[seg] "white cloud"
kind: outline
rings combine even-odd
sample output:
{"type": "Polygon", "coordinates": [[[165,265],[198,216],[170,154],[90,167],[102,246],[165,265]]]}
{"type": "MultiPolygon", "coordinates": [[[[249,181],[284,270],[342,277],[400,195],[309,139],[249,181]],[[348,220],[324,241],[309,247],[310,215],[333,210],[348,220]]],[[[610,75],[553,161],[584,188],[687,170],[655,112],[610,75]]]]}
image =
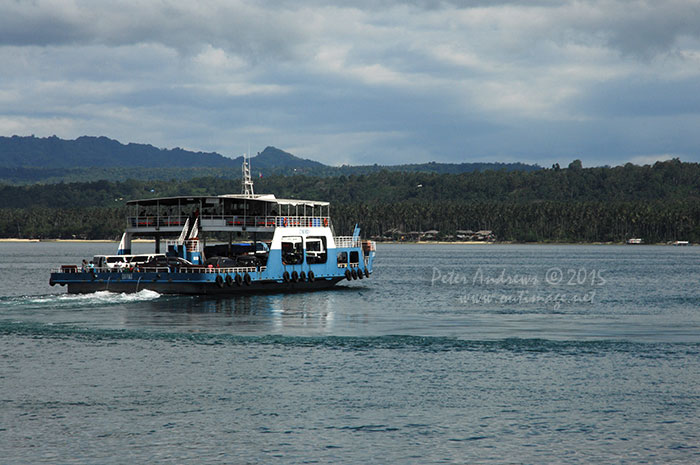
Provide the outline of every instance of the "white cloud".
{"type": "Polygon", "coordinates": [[[232,71],[244,68],[245,62],[239,57],[229,55],[224,49],[214,47],[210,44],[206,44],[204,48],[193,60],[197,65],[203,66],[215,70],[232,71]]]}
{"type": "Polygon", "coordinates": [[[389,163],[429,159],[462,161],[470,157],[535,161],[574,156],[589,165],[629,160],[641,153],[683,153],[686,158],[700,160],[700,136],[694,128],[700,113],[700,99],[694,97],[700,77],[700,0],[478,1],[355,2],[351,5],[319,0],[302,2],[225,0],[141,2],[137,1],[37,0],[33,2],[5,2],[0,5],[0,132],[75,137],[83,134],[104,135],[166,147],[179,146],[233,153],[245,151],[248,137],[257,146],[273,145],[326,161],[365,162],[372,160],[389,163]]]}
{"type": "Polygon", "coordinates": [[[0,133],[11,135],[19,135],[28,136],[34,134],[38,136],[47,136],[57,134],[69,134],[73,132],[75,128],[75,119],[68,117],[55,118],[49,117],[0,116],[0,133]]]}
{"type": "Polygon", "coordinates": [[[640,155],[629,158],[629,162],[634,164],[641,165],[652,165],[658,161],[664,161],[669,160],[673,158],[677,158],[679,155],[665,154],[655,154],[651,155],[640,155]]]}

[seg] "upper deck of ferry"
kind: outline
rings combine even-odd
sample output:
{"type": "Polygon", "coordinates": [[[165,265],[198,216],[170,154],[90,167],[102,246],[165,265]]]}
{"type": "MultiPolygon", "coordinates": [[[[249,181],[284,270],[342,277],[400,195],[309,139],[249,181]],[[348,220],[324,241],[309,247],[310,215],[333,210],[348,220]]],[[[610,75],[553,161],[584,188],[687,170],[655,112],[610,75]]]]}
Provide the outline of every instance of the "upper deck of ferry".
{"type": "Polygon", "coordinates": [[[330,226],[330,202],[289,199],[278,199],[274,195],[246,194],[229,194],[216,196],[188,196],[156,198],[128,201],[127,232],[133,235],[179,235],[188,219],[199,218],[199,230],[205,232],[213,231],[230,232],[272,232],[279,227],[317,227],[330,226]]]}

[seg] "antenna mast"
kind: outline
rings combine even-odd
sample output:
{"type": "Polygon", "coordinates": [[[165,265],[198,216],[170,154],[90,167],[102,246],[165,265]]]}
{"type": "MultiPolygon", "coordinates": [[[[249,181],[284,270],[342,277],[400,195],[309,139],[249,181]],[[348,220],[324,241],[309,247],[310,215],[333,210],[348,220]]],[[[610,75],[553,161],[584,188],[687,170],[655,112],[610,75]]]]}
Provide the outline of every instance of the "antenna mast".
{"type": "Polygon", "coordinates": [[[253,197],[254,195],[253,182],[251,176],[250,169],[249,154],[244,154],[243,159],[242,171],[243,175],[242,192],[246,197],[253,197]]]}

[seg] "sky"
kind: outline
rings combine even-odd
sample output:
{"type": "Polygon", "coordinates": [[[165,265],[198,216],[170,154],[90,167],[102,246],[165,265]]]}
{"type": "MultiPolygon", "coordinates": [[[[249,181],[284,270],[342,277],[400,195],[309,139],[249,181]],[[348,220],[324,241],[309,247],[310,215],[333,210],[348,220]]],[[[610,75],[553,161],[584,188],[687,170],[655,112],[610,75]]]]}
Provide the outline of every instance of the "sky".
{"type": "Polygon", "coordinates": [[[84,135],[105,136],[122,141],[216,152],[232,157],[274,146],[302,157],[333,165],[488,161],[536,163],[545,166],[581,158],[584,166],[643,164],[676,157],[686,161],[700,161],[700,0],[578,0],[371,1],[339,2],[318,0],[270,1],[206,0],[202,1],[0,0],[0,135],[74,138],[84,135]]]}

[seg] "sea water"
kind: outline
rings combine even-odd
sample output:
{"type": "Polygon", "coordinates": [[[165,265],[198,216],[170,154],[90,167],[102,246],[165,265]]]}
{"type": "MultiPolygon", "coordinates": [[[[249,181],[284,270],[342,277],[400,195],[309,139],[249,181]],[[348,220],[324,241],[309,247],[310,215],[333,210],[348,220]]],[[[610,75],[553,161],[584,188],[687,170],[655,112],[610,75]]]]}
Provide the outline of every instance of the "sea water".
{"type": "MultiPolygon", "coordinates": [[[[66,295],[65,288],[48,286],[50,268],[113,251],[115,244],[83,243],[1,243],[0,248],[0,463],[480,463],[700,463],[700,247],[492,245],[380,245],[371,279],[343,282],[331,291],[215,298],[161,295],[147,290],[134,294],[66,295]]],[[[151,251],[140,243],[138,252],[151,251]]]]}

